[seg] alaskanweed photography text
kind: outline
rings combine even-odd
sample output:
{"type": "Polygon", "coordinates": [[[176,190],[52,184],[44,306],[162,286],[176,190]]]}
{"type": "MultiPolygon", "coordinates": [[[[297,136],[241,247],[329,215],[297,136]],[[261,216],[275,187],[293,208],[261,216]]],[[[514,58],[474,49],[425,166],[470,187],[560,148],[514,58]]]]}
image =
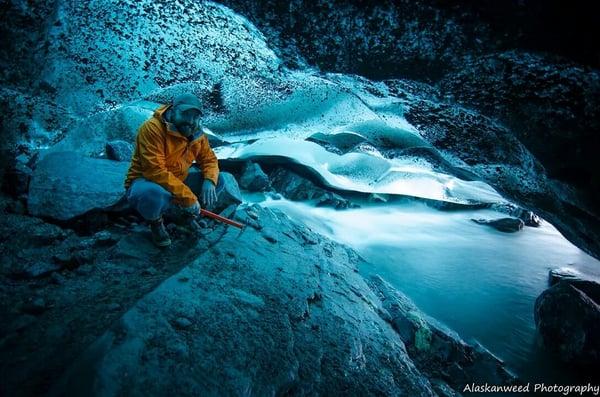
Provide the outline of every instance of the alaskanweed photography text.
{"type": "Polygon", "coordinates": [[[600,385],[593,385],[590,383],[583,385],[567,385],[557,384],[535,383],[529,383],[513,385],[497,385],[485,383],[482,384],[471,383],[464,385],[463,393],[555,393],[567,396],[568,395],[594,395],[596,396],[600,394],[600,385]]]}

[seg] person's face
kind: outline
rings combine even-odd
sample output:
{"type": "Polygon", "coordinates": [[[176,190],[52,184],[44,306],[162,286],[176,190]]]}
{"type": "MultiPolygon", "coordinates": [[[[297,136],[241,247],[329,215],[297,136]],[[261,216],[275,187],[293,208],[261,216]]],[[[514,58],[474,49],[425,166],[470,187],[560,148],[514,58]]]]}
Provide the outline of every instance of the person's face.
{"type": "Polygon", "coordinates": [[[177,128],[177,130],[187,136],[195,133],[198,128],[200,128],[200,120],[201,114],[198,110],[194,109],[190,109],[183,111],[178,108],[174,108],[173,122],[177,128]]]}

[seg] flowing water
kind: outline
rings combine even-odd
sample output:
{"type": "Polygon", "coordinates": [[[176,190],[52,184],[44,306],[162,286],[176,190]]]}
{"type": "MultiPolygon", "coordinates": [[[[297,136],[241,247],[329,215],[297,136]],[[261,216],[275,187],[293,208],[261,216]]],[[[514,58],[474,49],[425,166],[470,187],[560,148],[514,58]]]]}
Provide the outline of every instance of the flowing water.
{"type": "Polygon", "coordinates": [[[504,233],[472,222],[470,218],[499,218],[507,215],[488,210],[472,210],[449,212],[435,210],[419,202],[400,204],[361,204],[362,208],[339,211],[322,207],[315,207],[311,203],[266,199],[260,195],[249,195],[245,199],[280,209],[289,216],[305,223],[315,231],[355,248],[369,263],[360,270],[365,274],[377,273],[408,296],[424,311],[456,331],[467,341],[475,339],[499,357],[524,380],[553,382],[574,380],[574,376],[562,368],[539,347],[533,316],[535,298],[548,286],[548,270],[560,267],[569,267],[597,277],[600,270],[600,263],[570,243],[548,221],[538,228],[526,227],[518,233],[504,233]]]}

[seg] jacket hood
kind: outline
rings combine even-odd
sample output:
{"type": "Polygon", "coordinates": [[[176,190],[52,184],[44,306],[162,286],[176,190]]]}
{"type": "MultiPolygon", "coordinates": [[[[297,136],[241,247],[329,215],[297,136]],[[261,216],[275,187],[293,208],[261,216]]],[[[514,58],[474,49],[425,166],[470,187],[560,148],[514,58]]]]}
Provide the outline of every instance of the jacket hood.
{"type": "MultiPolygon", "coordinates": [[[[169,123],[164,120],[164,114],[173,104],[162,104],[154,111],[153,116],[155,118],[163,125],[165,129],[181,136],[187,138],[187,137],[180,133],[172,123],[169,123]]],[[[195,134],[194,132],[193,138],[190,142],[199,138],[204,134],[204,130],[202,125],[195,134]]]]}

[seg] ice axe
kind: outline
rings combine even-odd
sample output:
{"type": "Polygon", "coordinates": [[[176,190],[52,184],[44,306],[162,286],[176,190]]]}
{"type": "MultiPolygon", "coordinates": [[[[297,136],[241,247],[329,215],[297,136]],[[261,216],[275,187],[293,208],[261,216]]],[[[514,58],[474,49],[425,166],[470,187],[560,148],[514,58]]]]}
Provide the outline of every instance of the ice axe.
{"type": "Polygon", "coordinates": [[[244,225],[240,223],[207,210],[201,208],[200,211],[200,215],[209,217],[226,224],[242,229],[244,225]]]}

